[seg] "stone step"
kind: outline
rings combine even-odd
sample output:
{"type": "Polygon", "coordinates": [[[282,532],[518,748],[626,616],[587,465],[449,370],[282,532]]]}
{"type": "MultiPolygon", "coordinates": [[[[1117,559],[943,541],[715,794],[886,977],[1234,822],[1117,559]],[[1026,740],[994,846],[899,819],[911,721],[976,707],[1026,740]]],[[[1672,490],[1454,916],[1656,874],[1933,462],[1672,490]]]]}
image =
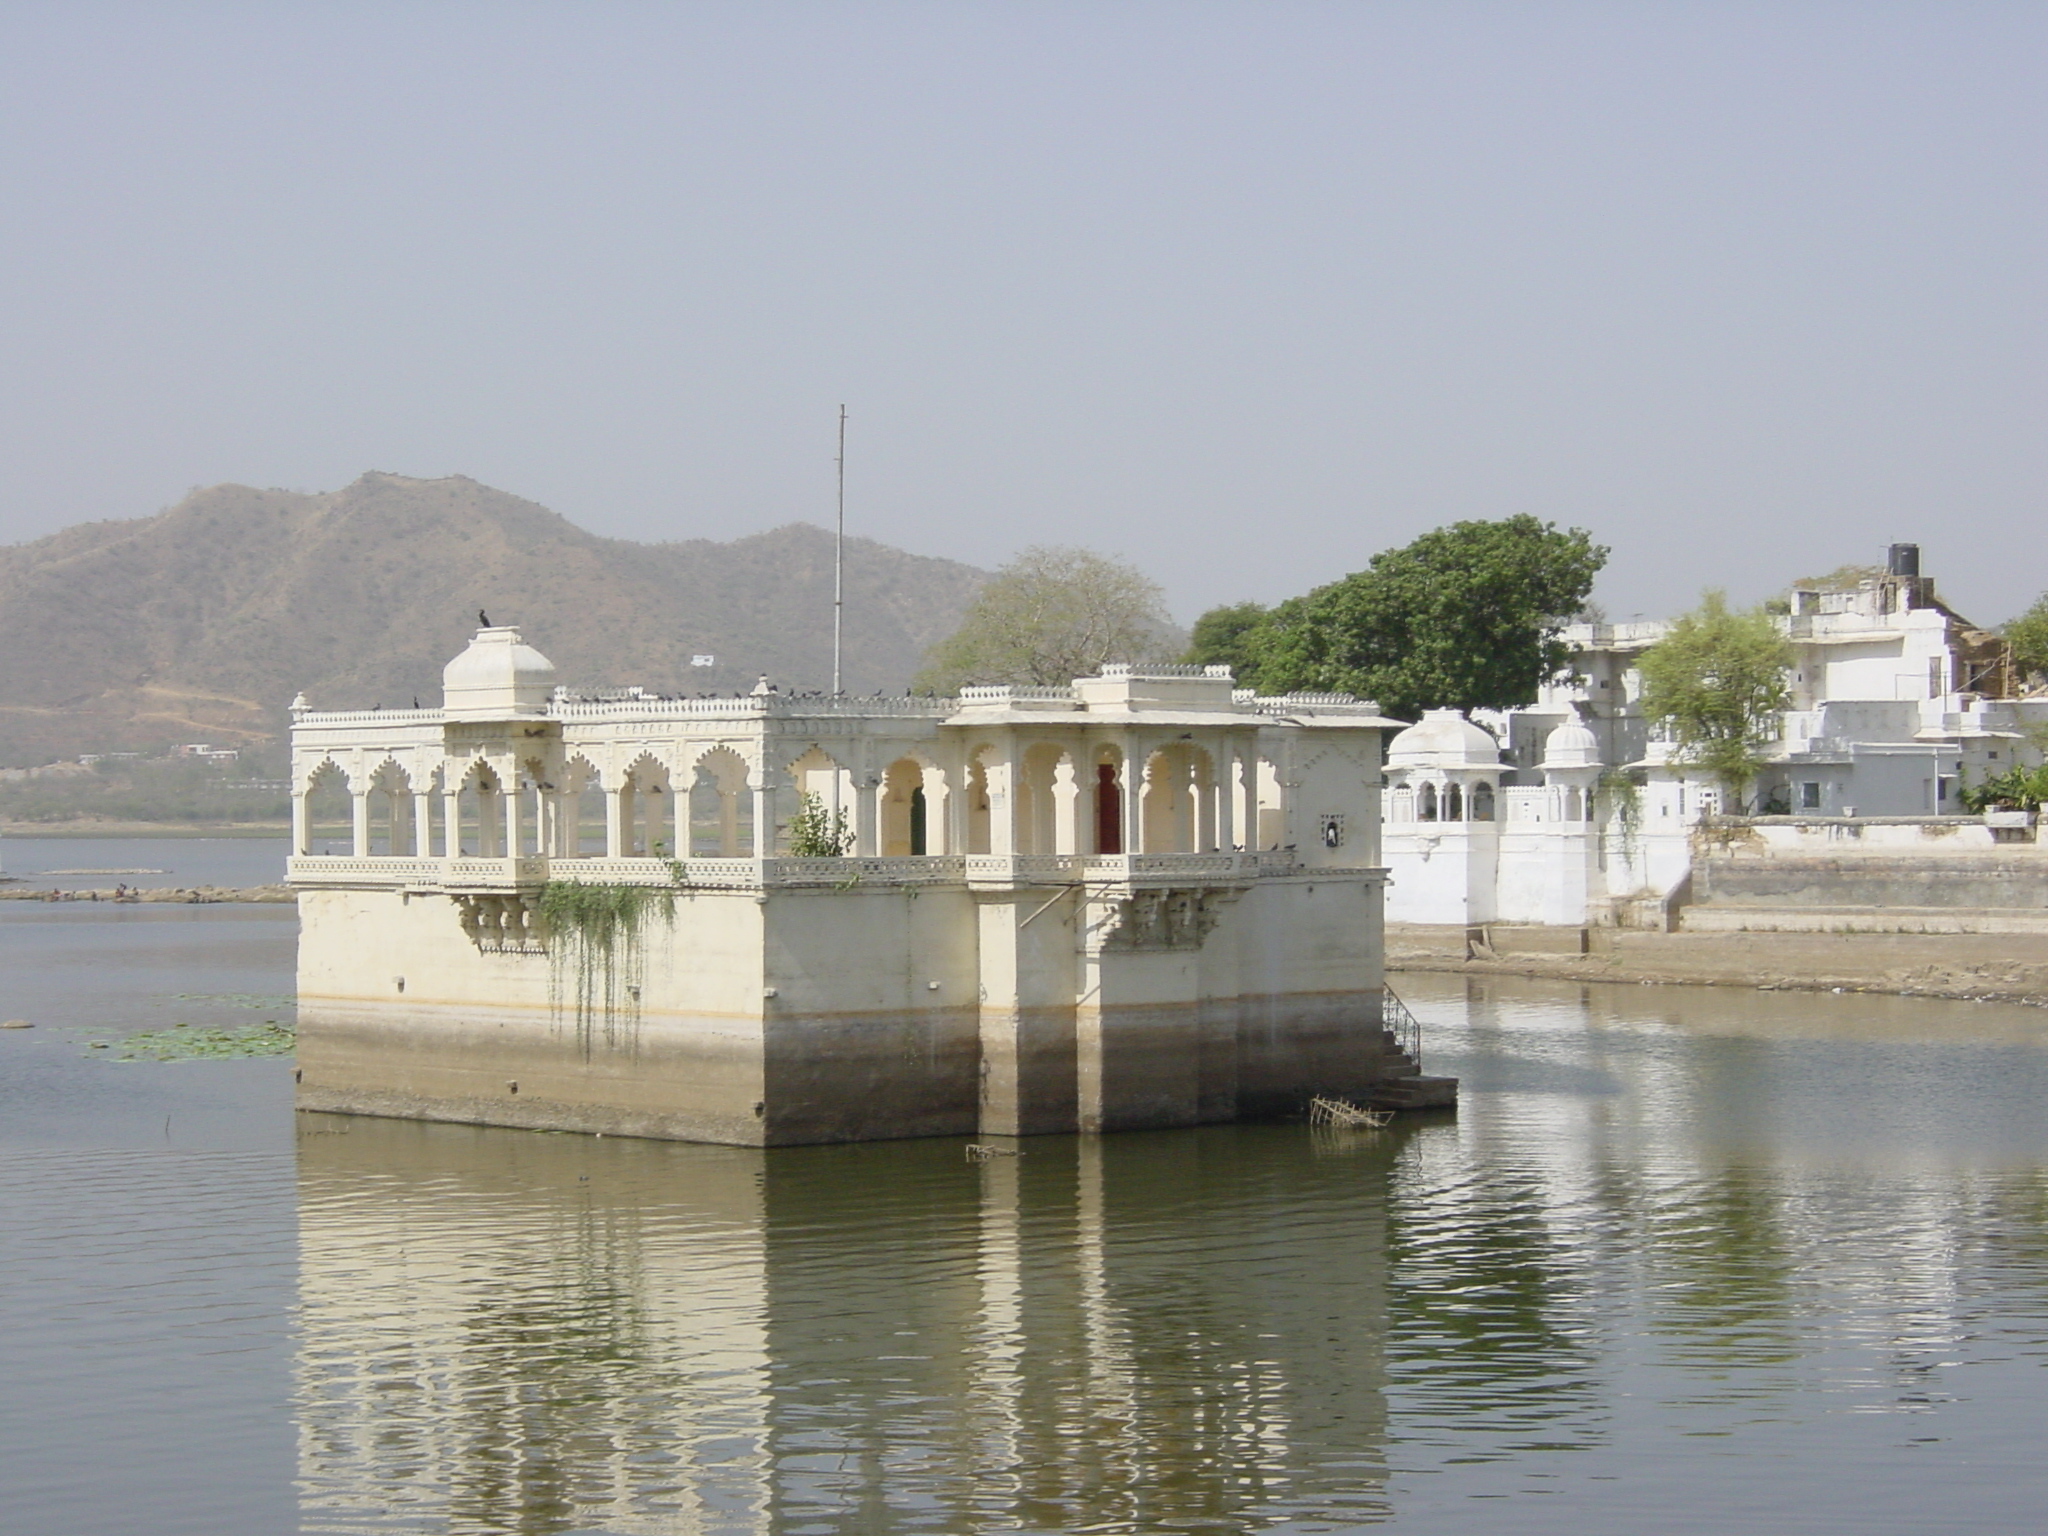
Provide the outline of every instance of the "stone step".
{"type": "Polygon", "coordinates": [[[1406,1110],[1456,1106],[1459,1080],[1455,1078],[1422,1076],[1418,1074],[1392,1077],[1375,1084],[1367,1100],[1368,1106],[1377,1109],[1406,1110]]]}
{"type": "Polygon", "coordinates": [[[2026,934],[2048,933],[2048,909],[1881,906],[1838,904],[1718,904],[1689,906],[1683,913],[1682,932],[1748,932],[2026,934]]]}

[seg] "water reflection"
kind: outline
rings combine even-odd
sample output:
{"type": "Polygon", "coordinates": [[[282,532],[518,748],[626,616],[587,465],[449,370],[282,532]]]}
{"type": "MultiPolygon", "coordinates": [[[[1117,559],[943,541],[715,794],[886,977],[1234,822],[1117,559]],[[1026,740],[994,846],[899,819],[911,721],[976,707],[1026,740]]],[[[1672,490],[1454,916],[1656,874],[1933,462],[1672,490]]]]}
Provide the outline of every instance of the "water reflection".
{"type": "Polygon", "coordinates": [[[1933,1518],[2018,1529],[2048,1487],[2029,1430],[2048,1401],[2048,1160],[2039,1123],[2042,1017],[1950,1006],[1939,1030],[1850,1001],[1453,983],[1413,987],[1440,1065],[1474,1084],[1458,1117],[1345,1138],[1279,1125],[1021,1144],[1025,1156],[969,1164],[955,1140],[762,1152],[311,1116],[300,1117],[300,1479],[307,1531],[714,1532],[1361,1530],[1394,1519],[1465,1529],[1478,1499],[1511,1498],[1516,1530],[1892,1529],[1933,1518]]]}
{"type": "Polygon", "coordinates": [[[1241,1528],[1291,1516],[1367,1521],[1385,1515],[1386,1188],[1398,1136],[1326,1157],[1298,1129],[1246,1128],[1170,1136],[1030,1143],[1025,1156],[969,1165],[955,1141],[766,1153],[305,1116],[301,1139],[301,1471],[307,1530],[818,1532],[1241,1528]]]}

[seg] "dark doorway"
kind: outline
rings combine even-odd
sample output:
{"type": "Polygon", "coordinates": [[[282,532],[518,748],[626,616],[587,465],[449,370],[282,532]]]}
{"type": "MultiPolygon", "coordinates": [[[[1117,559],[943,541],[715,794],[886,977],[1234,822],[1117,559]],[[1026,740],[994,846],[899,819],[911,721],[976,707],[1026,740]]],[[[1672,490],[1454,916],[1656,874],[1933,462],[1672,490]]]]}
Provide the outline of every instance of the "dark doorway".
{"type": "Polygon", "coordinates": [[[927,803],[924,789],[921,784],[912,789],[909,806],[909,836],[910,852],[912,856],[925,856],[927,852],[927,803]]]}
{"type": "Polygon", "coordinates": [[[1120,854],[1124,851],[1121,816],[1121,795],[1115,765],[1101,763],[1097,768],[1096,809],[1096,852],[1107,855],[1120,854]]]}

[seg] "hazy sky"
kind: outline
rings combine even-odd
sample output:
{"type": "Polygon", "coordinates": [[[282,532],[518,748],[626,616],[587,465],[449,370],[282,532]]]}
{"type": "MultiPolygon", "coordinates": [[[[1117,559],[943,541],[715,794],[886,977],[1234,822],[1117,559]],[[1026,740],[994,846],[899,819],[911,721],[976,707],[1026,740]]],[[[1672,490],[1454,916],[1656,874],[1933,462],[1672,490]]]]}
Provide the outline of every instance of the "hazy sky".
{"type": "Polygon", "coordinates": [[[1983,621],[2004,620],[2048,584],[2048,203],[2048,5],[1735,3],[945,4],[65,4],[0,5],[0,541],[28,540],[80,519],[145,515],[217,480],[331,490],[367,469],[473,476],[617,536],[727,538],[798,518],[830,523],[836,407],[850,405],[849,526],[908,548],[993,565],[1030,541],[1078,542],[1127,554],[1163,581],[1183,618],[1214,602],[1303,591],[1442,521],[1523,513],[1590,527],[1615,550],[1599,595],[1616,618],[1685,606],[1710,582],[1747,599],[1909,538],[1950,597],[1983,621]]]}

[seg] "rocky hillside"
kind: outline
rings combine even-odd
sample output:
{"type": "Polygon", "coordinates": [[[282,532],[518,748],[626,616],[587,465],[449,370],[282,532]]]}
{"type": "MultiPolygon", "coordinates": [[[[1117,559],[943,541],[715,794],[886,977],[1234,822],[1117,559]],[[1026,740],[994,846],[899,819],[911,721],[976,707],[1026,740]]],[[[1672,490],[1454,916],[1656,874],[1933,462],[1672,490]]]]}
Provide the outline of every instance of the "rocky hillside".
{"type": "MultiPolygon", "coordinates": [[[[438,701],[440,668],[472,634],[480,607],[497,623],[514,623],[557,664],[565,682],[712,692],[744,691],[765,671],[790,687],[829,684],[832,541],[828,531],[799,523],[734,541],[648,545],[594,536],[542,507],[461,477],[426,481],[373,472],[334,494],[309,495],[228,485],[205,489],[151,519],[82,524],[33,543],[0,549],[0,767],[44,762],[88,751],[151,750],[182,741],[248,742],[277,736],[296,691],[323,708],[438,701]],[[715,668],[691,667],[693,654],[715,655],[715,668]]],[[[853,539],[846,548],[846,689],[903,689],[929,644],[951,631],[984,572],[853,539]]]]}

